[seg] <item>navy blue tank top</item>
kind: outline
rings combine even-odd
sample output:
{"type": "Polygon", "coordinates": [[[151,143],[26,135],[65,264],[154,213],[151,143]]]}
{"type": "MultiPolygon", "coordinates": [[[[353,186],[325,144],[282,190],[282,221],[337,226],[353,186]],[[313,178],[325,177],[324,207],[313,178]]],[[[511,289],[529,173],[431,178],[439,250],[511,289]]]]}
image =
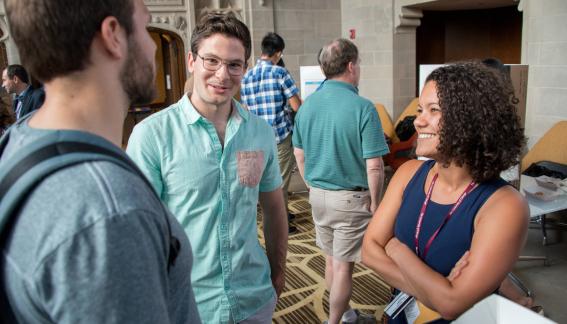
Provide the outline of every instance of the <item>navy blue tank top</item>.
{"type": "MultiPolygon", "coordinates": [[[[476,215],[487,199],[497,190],[508,183],[500,178],[495,180],[482,183],[466,196],[451,218],[440,231],[437,237],[432,243],[424,261],[428,266],[444,276],[448,276],[455,264],[471,246],[474,229],[474,222],[476,215]]],[[[425,184],[428,173],[435,164],[435,160],[428,160],[421,165],[404,190],[402,202],[396,219],[394,231],[395,237],[415,252],[415,246],[414,239],[417,222],[422,205],[426,197],[426,191],[425,184]]],[[[427,242],[434,232],[440,225],[454,204],[445,205],[429,201],[423,221],[419,239],[419,250],[424,251],[427,242]]],[[[396,319],[388,319],[388,324],[407,324],[404,314],[400,314],[396,319]]],[[[430,323],[440,324],[451,322],[441,319],[430,323]]]]}
{"type": "MultiPolygon", "coordinates": [[[[482,183],[466,196],[451,218],[443,227],[431,245],[424,261],[428,266],[444,276],[448,276],[451,270],[464,253],[470,248],[474,231],[474,222],[476,215],[487,199],[497,190],[508,183],[500,178],[495,180],[482,183]]],[[[404,190],[402,203],[397,216],[394,229],[395,237],[415,252],[415,244],[414,240],[416,225],[421,207],[426,197],[425,183],[427,176],[436,161],[428,160],[421,165],[404,190]]],[[[427,242],[434,232],[440,225],[454,204],[445,205],[430,201],[423,219],[422,227],[419,238],[419,250],[423,252],[427,242]]]]}

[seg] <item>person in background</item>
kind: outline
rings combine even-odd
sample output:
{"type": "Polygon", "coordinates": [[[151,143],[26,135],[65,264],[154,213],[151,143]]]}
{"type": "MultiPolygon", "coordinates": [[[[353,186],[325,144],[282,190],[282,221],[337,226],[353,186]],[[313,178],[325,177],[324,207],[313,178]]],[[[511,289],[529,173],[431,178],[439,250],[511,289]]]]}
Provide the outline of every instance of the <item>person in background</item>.
{"type": "MultiPolygon", "coordinates": [[[[120,164],[104,160],[94,160],[71,165],[52,173],[35,185],[12,219],[16,220],[2,239],[0,258],[0,287],[11,312],[2,305],[1,323],[200,323],[190,279],[192,263],[191,247],[182,227],[166,209],[143,178],[120,164]],[[15,319],[4,319],[12,312],[15,319]]],[[[0,161],[0,169],[10,164],[15,155],[43,139],[56,137],[61,141],[71,138],[79,138],[128,159],[120,147],[124,121],[129,105],[151,102],[156,92],[154,87],[156,46],[146,29],[151,15],[142,0],[94,0],[72,1],[37,0],[4,0],[12,35],[24,65],[45,85],[47,96],[42,108],[22,119],[11,127],[0,161]]]]}
{"type": "MultiPolygon", "coordinates": [[[[262,54],[254,67],[246,72],[241,82],[241,102],[247,107],[249,111],[265,120],[272,128],[276,138],[279,165],[283,180],[283,192],[285,205],[287,211],[288,189],[295,164],[292,147],[292,137],[293,125],[291,114],[285,109],[288,104],[296,113],[301,104],[299,92],[291,75],[284,67],[278,65],[282,57],[285,46],[284,40],[277,34],[272,32],[265,35],[262,41],[262,54]]],[[[288,225],[289,233],[296,233],[297,227],[288,225]]],[[[288,213],[288,221],[294,217],[288,213]]]]}
{"type": "Polygon", "coordinates": [[[406,294],[415,298],[398,317],[388,317],[388,323],[405,323],[415,319],[415,310],[420,309],[418,321],[432,320],[436,323],[447,323],[467,310],[480,300],[497,291],[504,278],[512,268],[525,241],[529,214],[527,203],[521,194],[500,177],[500,173],[518,162],[525,140],[516,111],[514,94],[497,75],[480,63],[464,62],[441,67],[430,74],[419,98],[418,115],[414,122],[418,135],[416,154],[431,159],[427,161],[412,160],[402,165],[394,175],[365,235],[362,252],[363,263],[378,273],[387,283],[396,288],[396,297],[406,294]]]}
{"type": "Polygon", "coordinates": [[[35,110],[39,109],[45,100],[45,93],[42,87],[35,88],[32,86],[27,72],[22,65],[14,64],[4,69],[2,75],[2,85],[8,94],[14,94],[15,96],[12,107],[17,120],[35,110]]]}
{"type": "Polygon", "coordinates": [[[287,223],[273,131],[265,121],[247,111],[234,99],[251,53],[251,40],[248,28],[232,14],[211,13],[204,16],[192,32],[191,49],[186,62],[193,77],[193,89],[175,104],[145,119],[135,127],[128,143],[127,152],[147,176],[158,194],[184,226],[192,244],[196,262],[191,276],[200,315],[205,323],[270,323],[277,300],[285,285],[285,264],[287,249],[287,223]],[[258,242],[257,211],[258,201],[263,209],[263,227],[266,246],[266,252],[258,242]]]}
{"type": "Polygon", "coordinates": [[[297,114],[293,139],[294,151],[300,173],[310,189],[309,196],[316,233],[316,242],[326,255],[325,279],[329,295],[329,323],[336,324],[342,319],[342,323],[355,323],[361,319],[370,320],[369,316],[350,308],[349,303],[352,293],[352,276],[355,262],[360,261],[360,252],[363,235],[380,199],[383,185],[384,175],[382,156],[388,153],[388,147],[384,139],[382,127],[373,103],[358,95],[357,87],[360,79],[360,61],[358,49],[352,42],[346,39],[336,39],[326,45],[321,52],[319,61],[327,80],[318,91],[309,96],[297,114]]]}

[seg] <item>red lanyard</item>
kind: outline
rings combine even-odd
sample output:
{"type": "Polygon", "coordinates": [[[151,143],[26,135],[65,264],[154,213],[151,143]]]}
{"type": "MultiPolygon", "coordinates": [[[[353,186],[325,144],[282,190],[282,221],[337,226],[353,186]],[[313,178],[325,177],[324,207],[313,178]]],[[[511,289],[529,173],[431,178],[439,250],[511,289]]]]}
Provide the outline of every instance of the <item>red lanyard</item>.
{"type": "Polygon", "coordinates": [[[438,176],[437,172],[433,178],[428,190],[426,197],[422,205],[416,227],[414,239],[415,248],[416,254],[424,260],[427,254],[432,243],[439,233],[443,227],[450,219],[456,210],[460,205],[464,199],[466,195],[475,189],[479,185],[473,181],[468,185],[457,201],[445,217],[440,225],[437,229],[432,235],[427,242],[425,246],[424,251],[422,256],[420,256],[419,249],[419,236],[421,231],[423,220],[426,210],[428,204],[430,200],[433,189],[438,176]]]}

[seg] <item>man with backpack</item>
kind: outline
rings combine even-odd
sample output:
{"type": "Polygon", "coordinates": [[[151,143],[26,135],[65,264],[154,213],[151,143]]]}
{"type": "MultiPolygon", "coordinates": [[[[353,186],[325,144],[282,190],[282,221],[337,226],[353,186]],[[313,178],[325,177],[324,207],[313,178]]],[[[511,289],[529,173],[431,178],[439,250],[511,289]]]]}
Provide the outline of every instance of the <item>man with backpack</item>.
{"type": "Polygon", "coordinates": [[[15,124],[1,140],[0,179],[0,250],[0,318],[1,322],[45,323],[200,323],[191,286],[191,248],[182,228],[163,206],[141,173],[120,149],[124,117],[130,104],[148,102],[152,99],[155,72],[154,55],[156,47],[146,29],[150,16],[142,0],[88,0],[82,1],[38,0],[5,0],[9,24],[23,63],[45,85],[46,100],[40,110],[15,124]]]}

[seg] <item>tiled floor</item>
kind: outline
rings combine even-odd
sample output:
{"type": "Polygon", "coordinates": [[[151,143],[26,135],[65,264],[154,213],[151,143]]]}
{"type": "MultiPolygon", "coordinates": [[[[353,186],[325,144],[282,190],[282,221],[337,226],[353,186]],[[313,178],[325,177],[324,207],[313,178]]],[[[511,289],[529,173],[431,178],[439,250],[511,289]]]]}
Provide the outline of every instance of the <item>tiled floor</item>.
{"type": "MultiPolygon", "coordinates": [[[[297,233],[289,236],[288,245],[286,279],[286,285],[277,305],[273,319],[273,323],[280,323],[315,324],[320,323],[327,318],[329,306],[328,299],[328,293],[325,288],[324,274],[325,270],[325,257],[315,243],[315,235],[310,206],[306,194],[291,196],[289,203],[289,210],[296,216],[292,223],[299,229],[297,233]]],[[[351,305],[367,314],[371,314],[378,317],[382,315],[383,309],[390,296],[390,288],[373,271],[357,263],[354,269],[353,282],[353,294],[351,300],[351,305]]],[[[264,241],[262,230],[262,222],[259,222],[259,234],[260,242],[264,241]]],[[[263,213],[259,208],[259,219],[263,213]]]]}
{"type": "MultiPolygon", "coordinates": [[[[548,228],[548,246],[542,246],[542,235],[538,225],[532,225],[529,230],[527,243],[521,255],[542,256],[547,256],[550,264],[549,266],[544,266],[543,261],[521,261],[517,262],[514,272],[530,290],[534,293],[535,299],[535,304],[544,306],[545,316],[558,323],[567,323],[567,233],[558,229],[548,228]]],[[[563,213],[554,215],[565,219],[567,213],[563,213]]]]}

